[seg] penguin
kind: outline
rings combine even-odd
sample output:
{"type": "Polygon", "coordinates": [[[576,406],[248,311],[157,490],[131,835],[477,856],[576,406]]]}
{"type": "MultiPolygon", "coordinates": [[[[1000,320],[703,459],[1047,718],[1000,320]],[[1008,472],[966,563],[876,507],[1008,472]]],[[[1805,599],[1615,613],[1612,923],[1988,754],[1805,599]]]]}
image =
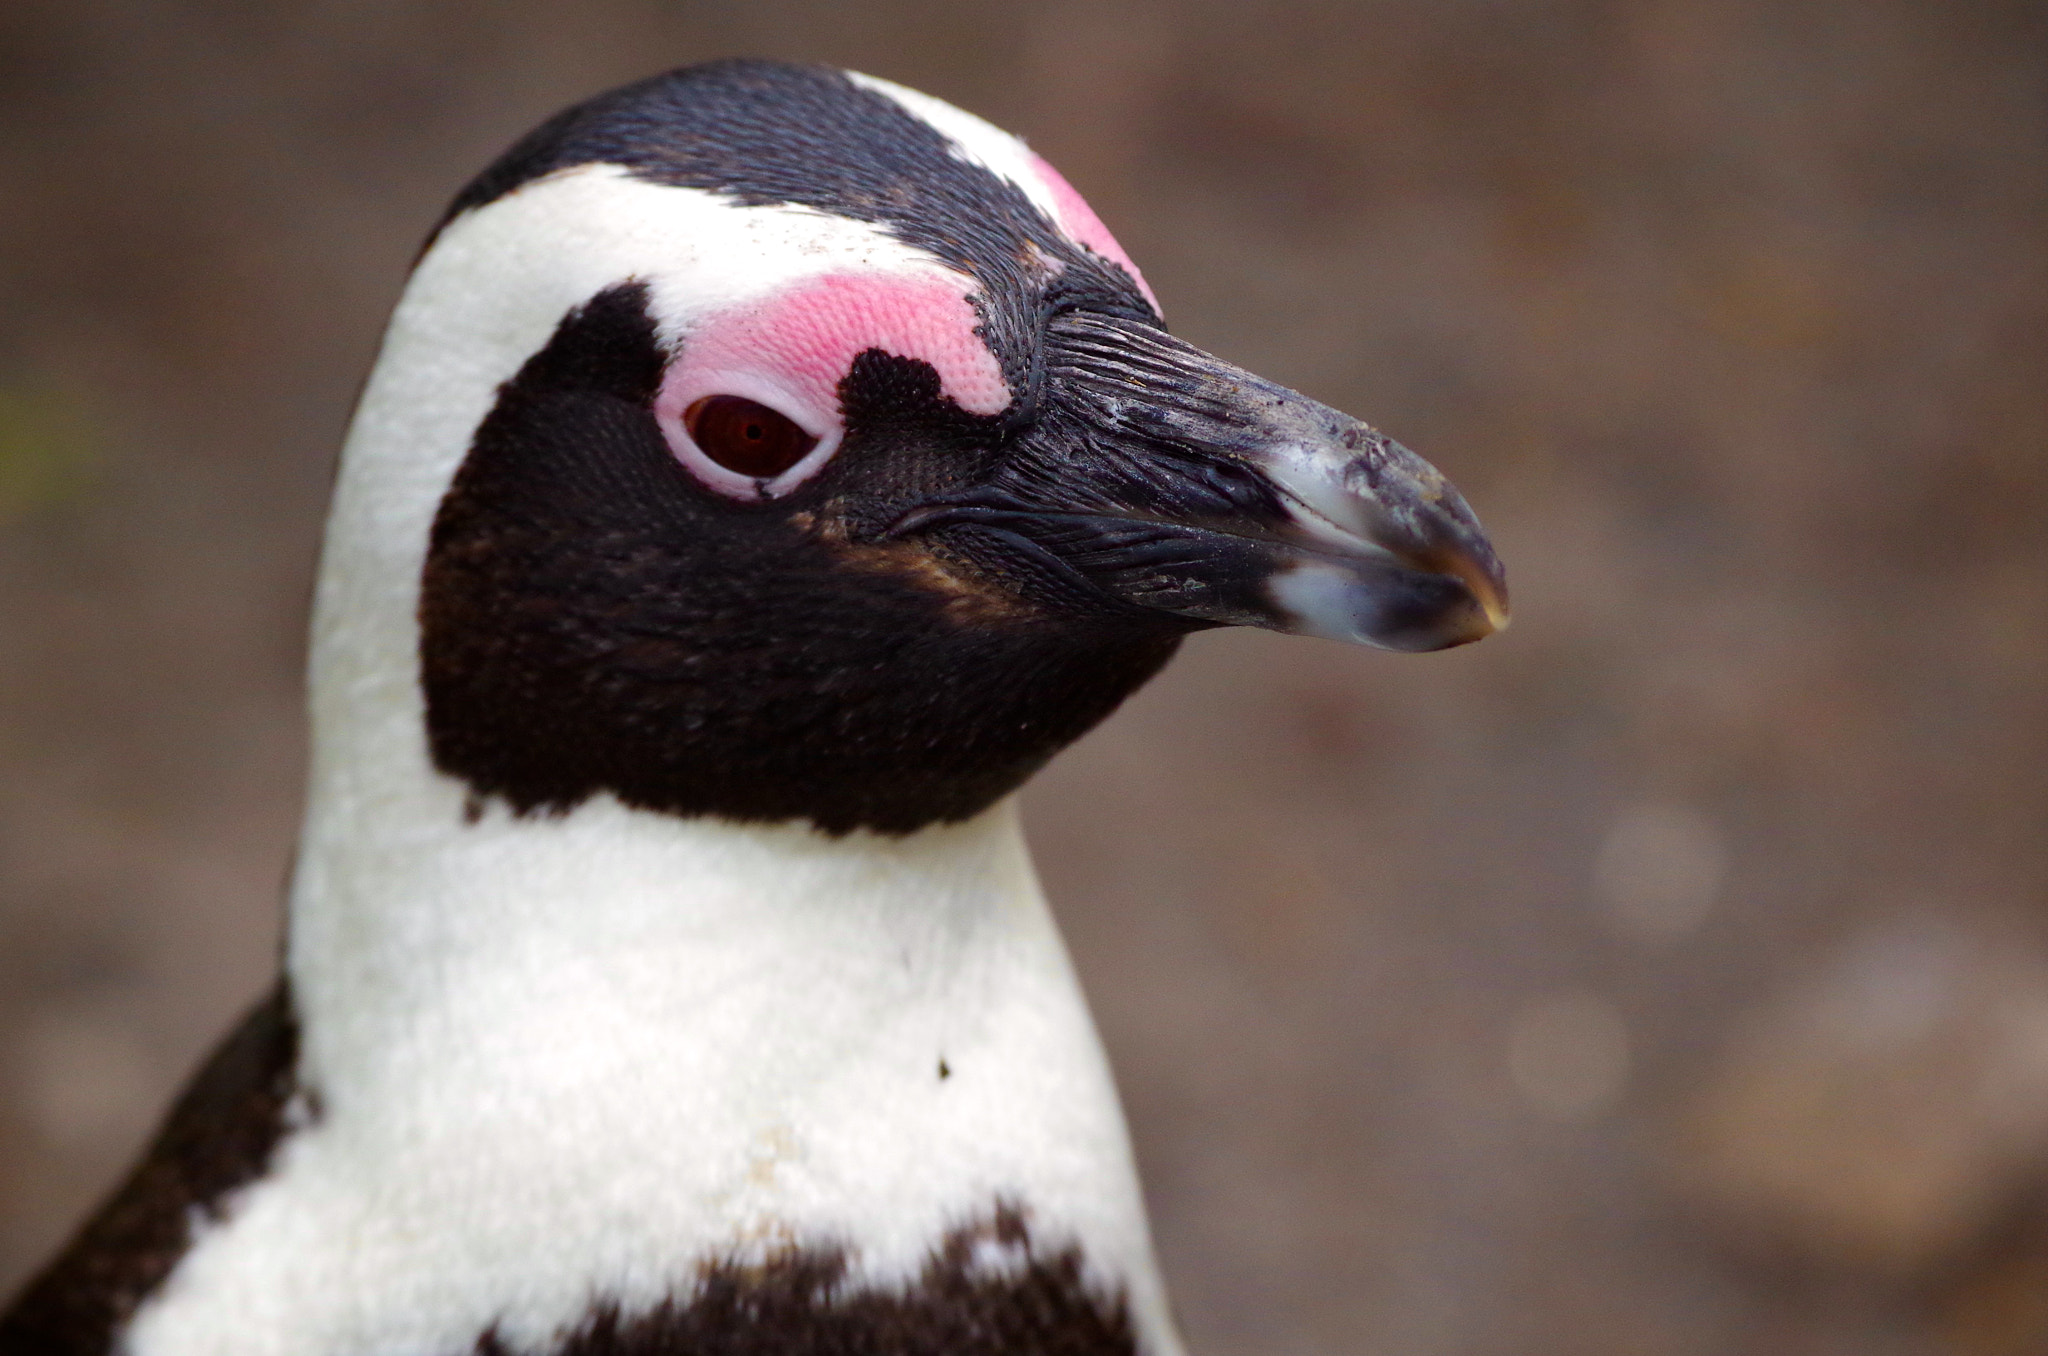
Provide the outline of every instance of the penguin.
{"type": "Polygon", "coordinates": [[[195,1077],[127,1183],[0,1319],[6,1356],[571,1356],[793,1352],[855,1356],[1179,1356],[1115,1087],[1020,833],[1015,795],[1031,774],[1159,671],[1190,632],[1237,624],[1416,652],[1476,641],[1507,621],[1504,572],[1466,501],[1431,465],[1369,426],[1171,337],[1141,272],[1072,187],[1018,140],[943,102],[873,77],[811,66],[738,59],[680,69],[602,95],[547,120],[466,186],[433,232],[398,305],[343,448],[313,607],[308,688],[313,751],[280,982],[195,1077]]]}

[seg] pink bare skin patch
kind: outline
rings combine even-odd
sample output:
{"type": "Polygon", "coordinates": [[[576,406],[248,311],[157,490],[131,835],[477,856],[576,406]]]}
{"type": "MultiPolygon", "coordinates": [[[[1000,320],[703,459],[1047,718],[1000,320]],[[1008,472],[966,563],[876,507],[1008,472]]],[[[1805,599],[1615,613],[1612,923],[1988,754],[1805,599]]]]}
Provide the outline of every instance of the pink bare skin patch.
{"type": "Polygon", "coordinates": [[[1080,194],[1043,158],[1033,154],[1030,160],[1058,205],[1059,224],[1068,236],[1126,271],[1156,311],[1160,310],[1157,298],[1136,265],[1080,194]]]}
{"type": "Polygon", "coordinates": [[[766,499],[794,487],[829,460],[843,433],[838,388],[860,353],[871,349],[928,363],[938,373],[942,394],[970,413],[994,416],[1012,402],[999,363],[975,330],[980,319],[967,298],[973,284],[964,278],[876,273],[822,275],[716,316],[684,334],[682,358],[667,371],[655,403],[655,415],[678,458],[711,487],[741,498],[766,499]],[[820,441],[803,460],[772,479],[754,480],[714,464],[690,441],[683,416],[693,402],[715,394],[740,396],[779,411],[820,441]]]}

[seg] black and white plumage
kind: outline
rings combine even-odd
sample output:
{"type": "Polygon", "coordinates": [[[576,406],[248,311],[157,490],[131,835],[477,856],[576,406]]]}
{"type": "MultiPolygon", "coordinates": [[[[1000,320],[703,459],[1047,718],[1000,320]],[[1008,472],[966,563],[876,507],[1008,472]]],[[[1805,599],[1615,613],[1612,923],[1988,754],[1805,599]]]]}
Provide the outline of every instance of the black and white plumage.
{"type": "Polygon", "coordinates": [[[345,447],[315,606],[311,670],[314,755],[282,986],[201,1074],[133,1181],[0,1322],[6,1352],[158,1356],[509,1352],[1177,1353],[1111,1080],[1018,831],[1011,792],[1160,668],[1189,630],[1240,623],[1420,650],[1476,639],[1505,620],[1501,571],[1459,495],[1414,455],[1357,422],[1168,337],[1138,272],[1070,187],[1013,139],[954,108],[881,81],[823,69],[734,61],[679,71],[604,96],[545,123],[463,192],[414,270],[345,447]]]}

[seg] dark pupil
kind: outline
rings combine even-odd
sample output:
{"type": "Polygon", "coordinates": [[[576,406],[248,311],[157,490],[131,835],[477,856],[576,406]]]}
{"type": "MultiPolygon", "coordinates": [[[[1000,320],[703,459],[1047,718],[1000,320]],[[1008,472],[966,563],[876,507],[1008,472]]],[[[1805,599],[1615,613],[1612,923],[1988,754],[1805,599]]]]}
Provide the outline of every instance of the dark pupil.
{"type": "Polygon", "coordinates": [[[716,395],[698,399],[685,410],[684,421],[691,438],[702,451],[720,466],[751,478],[766,479],[784,472],[803,458],[818,442],[792,421],[771,408],[739,396],[716,395]]]}

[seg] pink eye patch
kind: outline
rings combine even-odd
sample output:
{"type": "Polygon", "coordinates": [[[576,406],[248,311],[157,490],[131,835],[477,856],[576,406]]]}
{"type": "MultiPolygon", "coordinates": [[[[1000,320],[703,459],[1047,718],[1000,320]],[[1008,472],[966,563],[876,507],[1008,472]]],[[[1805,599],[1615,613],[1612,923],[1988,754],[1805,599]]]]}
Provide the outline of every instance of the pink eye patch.
{"type": "Polygon", "coordinates": [[[655,403],[655,415],[677,456],[710,487],[741,498],[765,499],[794,487],[830,459],[842,432],[838,389],[859,354],[871,349],[928,363],[938,374],[942,394],[970,413],[994,415],[1008,407],[1012,398],[997,360],[975,330],[980,318],[966,298],[969,283],[940,277],[878,273],[822,275],[712,317],[684,334],[682,358],[667,371],[655,403]],[[713,397],[737,397],[769,408],[790,420],[818,443],[803,459],[772,476],[749,477],[724,459],[699,447],[690,434],[689,410],[713,397]]]}
{"type": "Polygon", "coordinates": [[[699,374],[757,374],[776,383],[803,408],[787,412],[805,423],[804,415],[837,419],[839,385],[859,353],[872,349],[929,363],[939,375],[943,393],[970,412],[992,416],[1008,406],[1011,397],[998,363],[975,330],[979,319],[963,290],[940,279],[879,275],[828,275],[808,280],[758,303],[726,312],[686,336],[683,360],[668,374],[664,387],[691,385],[699,374]]]}

